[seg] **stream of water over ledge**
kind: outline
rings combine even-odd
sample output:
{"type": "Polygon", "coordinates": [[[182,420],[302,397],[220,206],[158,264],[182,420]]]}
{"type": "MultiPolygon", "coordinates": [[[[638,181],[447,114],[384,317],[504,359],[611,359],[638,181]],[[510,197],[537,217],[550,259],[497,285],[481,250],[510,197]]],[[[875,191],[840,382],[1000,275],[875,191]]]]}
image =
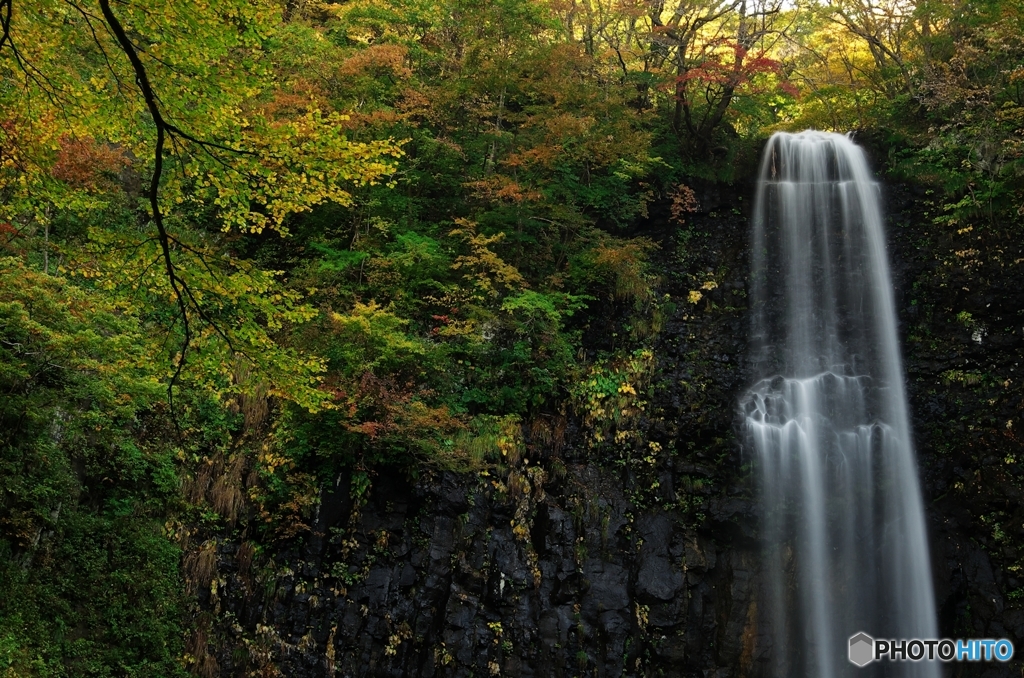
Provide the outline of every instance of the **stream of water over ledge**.
{"type": "Polygon", "coordinates": [[[751,345],[754,373],[759,379],[742,398],[747,434],[760,471],[767,597],[776,676],[830,678],[857,674],[931,678],[939,676],[938,665],[928,662],[874,663],[860,670],[847,660],[847,640],[860,630],[876,638],[936,638],[937,626],[921,496],[909,424],[878,184],[874,181],[862,150],[844,135],[809,131],[774,135],[766,147],[761,166],[753,218],[751,307],[752,311],[751,345]]]}

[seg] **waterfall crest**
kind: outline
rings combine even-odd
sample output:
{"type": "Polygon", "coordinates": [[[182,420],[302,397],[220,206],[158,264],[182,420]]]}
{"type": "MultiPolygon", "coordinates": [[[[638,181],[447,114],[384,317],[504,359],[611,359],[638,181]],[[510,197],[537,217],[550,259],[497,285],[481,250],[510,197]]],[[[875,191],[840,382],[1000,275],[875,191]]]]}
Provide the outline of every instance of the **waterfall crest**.
{"type": "Polygon", "coordinates": [[[747,431],[760,472],[767,581],[775,676],[825,678],[852,675],[938,677],[938,665],[928,662],[873,663],[860,670],[847,661],[847,639],[860,630],[876,638],[936,638],[937,629],[924,517],[910,432],[878,185],[873,179],[862,150],[844,135],[812,132],[773,135],[763,155],[753,218],[751,355],[757,380],[741,401],[747,431]]]}

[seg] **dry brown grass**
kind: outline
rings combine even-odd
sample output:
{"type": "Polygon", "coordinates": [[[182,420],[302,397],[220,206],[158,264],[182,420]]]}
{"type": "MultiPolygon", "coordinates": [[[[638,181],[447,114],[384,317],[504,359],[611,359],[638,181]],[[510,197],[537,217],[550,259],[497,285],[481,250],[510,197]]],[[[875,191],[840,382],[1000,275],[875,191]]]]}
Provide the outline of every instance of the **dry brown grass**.
{"type": "Polygon", "coordinates": [[[552,432],[552,428],[551,424],[546,417],[536,417],[530,421],[529,428],[529,434],[532,441],[546,447],[551,445],[553,439],[552,432]]]}
{"type": "Polygon", "coordinates": [[[196,549],[186,552],[183,561],[183,569],[186,581],[186,589],[190,595],[195,595],[200,589],[209,587],[216,573],[217,562],[216,540],[208,540],[196,549]]]}
{"type": "Polygon", "coordinates": [[[507,482],[508,495],[511,499],[516,500],[530,492],[531,487],[528,479],[515,469],[509,471],[507,482]]]}
{"type": "Polygon", "coordinates": [[[246,496],[244,489],[246,485],[242,477],[248,475],[247,481],[254,480],[253,472],[246,474],[248,463],[246,455],[240,451],[227,457],[221,454],[205,460],[196,471],[194,477],[186,478],[183,484],[184,494],[191,503],[198,505],[206,504],[232,525],[236,521],[245,504],[246,496]]]}
{"type": "Polygon", "coordinates": [[[210,621],[206,615],[200,615],[193,631],[186,641],[186,655],[192,658],[190,673],[205,678],[215,678],[220,675],[220,667],[214,656],[209,653],[209,633],[210,621]]]}
{"type": "Polygon", "coordinates": [[[269,411],[269,388],[267,383],[254,375],[251,363],[247,360],[238,357],[234,363],[232,378],[235,384],[241,388],[232,405],[231,410],[242,413],[246,432],[256,432],[261,429],[267,418],[269,411]]]}
{"type": "Polygon", "coordinates": [[[251,582],[250,573],[256,551],[254,545],[249,541],[243,541],[237,550],[235,558],[239,577],[245,584],[251,588],[251,582]]]}
{"type": "Polygon", "coordinates": [[[186,478],[183,483],[184,494],[191,503],[196,504],[202,503],[211,484],[214,473],[214,461],[208,459],[197,469],[194,477],[186,478]]]}
{"type": "Polygon", "coordinates": [[[242,483],[242,475],[247,461],[242,453],[236,453],[224,464],[221,472],[213,483],[209,493],[209,503],[218,514],[232,524],[236,521],[245,499],[242,483]]]}
{"type": "Polygon", "coordinates": [[[538,416],[531,420],[528,425],[529,436],[531,441],[530,450],[531,454],[549,457],[557,457],[564,447],[567,427],[567,419],[563,416],[538,416]]]}

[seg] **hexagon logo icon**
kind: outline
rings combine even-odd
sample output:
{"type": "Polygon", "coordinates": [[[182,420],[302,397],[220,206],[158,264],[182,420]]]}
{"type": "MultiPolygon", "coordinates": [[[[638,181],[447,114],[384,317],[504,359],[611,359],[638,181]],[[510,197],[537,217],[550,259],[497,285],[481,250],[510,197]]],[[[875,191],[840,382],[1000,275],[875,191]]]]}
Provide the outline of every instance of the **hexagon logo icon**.
{"type": "Polygon", "coordinates": [[[859,667],[863,667],[873,661],[874,639],[861,631],[849,639],[849,661],[859,667]]]}

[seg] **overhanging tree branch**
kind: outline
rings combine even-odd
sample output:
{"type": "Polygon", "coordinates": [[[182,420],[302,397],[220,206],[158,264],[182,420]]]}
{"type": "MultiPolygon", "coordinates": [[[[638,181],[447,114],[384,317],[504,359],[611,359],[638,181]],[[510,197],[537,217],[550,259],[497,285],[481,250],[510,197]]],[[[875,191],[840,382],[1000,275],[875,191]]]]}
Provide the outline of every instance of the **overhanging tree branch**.
{"type": "Polygon", "coordinates": [[[162,255],[164,265],[175,299],[183,325],[184,335],[174,373],[168,385],[168,398],[173,410],[173,389],[185,366],[192,335],[188,314],[188,303],[186,297],[187,286],[179,275],[171,253],[171,241],[164,223],[164,217],[160,204],[160,186],[163,169],[164,148],[168,135],[173,132],[173,126],[169,125],[163,115],[146,69],[121,23],[111,9],[109,0],[98,0],[104,18],[112,34],[129,60],[139,89],[156,128],[156,142],[154,148],[154,167],[147,196],[162,255]]]}
{"type": "Polygon", "coordinates": [[[13,0],[0,0],[0,50],[9,41],[10,35],[10,28],[13,0]]]}

